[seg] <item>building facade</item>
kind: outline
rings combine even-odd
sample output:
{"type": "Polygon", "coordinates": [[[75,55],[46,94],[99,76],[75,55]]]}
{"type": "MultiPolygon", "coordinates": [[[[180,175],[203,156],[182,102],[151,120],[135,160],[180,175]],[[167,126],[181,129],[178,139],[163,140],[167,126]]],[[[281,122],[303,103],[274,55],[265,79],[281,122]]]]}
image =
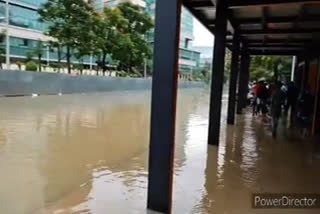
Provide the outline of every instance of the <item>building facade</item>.
{"type": "Polygon", "coordinates": [[[99,11],[103,9],[103,5],[104,1],[102,0],[94,0],[95,8],[95,9],[99,11]]]}
{"type": "MultiPolygon", "coordinates": [[[[7,27],[6,16],[6,0],[0,0],[0,33],[6,33],[8,29],[10,41],[10,60],[13,64],[18,61],[22,61],[27,58],[29,53],[36,49],[39,41],[41,41],[44,45],[42,56],[42,60],[48,63],[58,61],[58,54],[56,49],[46,46],[46,42],[50,41],[50,37],[46,36],[43,32],[47,29],[47,24],[39,21],[40,16],[37,11],[41,5],[48,1],[46,0],[9,0],[9,24],[7,27]]],[[[102,0],[95,0],[95,6],[98,10],[103,7],[102,0]]],[[[92,59],[88,56],[84,58],[84,64],[95,64],[92,59]]],[[[73,58],[72,61],[77,64],[77,59],[73,58]]],[[[63,52],[62,55],[63,58],[63,52]]]]}
{"type": "Polygon", "coordinates": [[[103,0],[104,7],[105,6],[115,6],[121,3],[126,2],[130,2],[141,7],[142,8],[146,8],[146,4],[145,0],[103,0]]]}
{"type": "MultiPolygon", "coordinates": [[[[193,17],[189,11],[183,7],[182,9],[180,41],[179,64],[179,69],[180,73],[183,73],[188,74],[193,72],[199,70],[200,62],[200,52],[193,50],[192,43],[194,39],[193,34],[193,17]]],[[[149,15],[154,19],[155,15],[155,0],[146,0],[146,10],[149,15]]],[[[150,42],[153,43],[154,35],[154,30],[153,30],[149,33],[148,37],[150,42]]]]}
{"type": "Polygon", "coordinates": [[[41,33],[45,30],[46,26],[44,23],[39,22],[39,15],[37,12],[37,10],[41,4],[45,3],[46,0],[10,0],[9,3],[9,24],[7,27],[6,20],[6,1],[0,1],[0,32],[4,33],[8,30],[10,38],[10,57],[14,59],[25,58],[27,53],[36,47],[38,41],[48,41],[48,37],[41,33]]]}
{"type": "MultiPolygon", "coordinates": [[[[10,38],[10,59],[12,63],[26,59],[28,54],[36,48],[39,41],[43,42],[45,44],[51,39],[43,33],[46,29],[47,25],[39,21],[40,16],[37,11],[41,5],[45,3],[48,0],[9,0],[9,25],[6,24],[6,0],[0,0],[0,32],[4,33],[8,30],[10,38]]],[[[200,53],[192,50],[193,30],[193,18],[187,10],[183,8],[182,14],[180,48],[180,52],[179,69],[181,73],[194,71],[199,67],[200,61],[200,53]]],[[[104,6],[114,6],[125,1],[129,1],[139,6],[144,9],[153,17],[155,12],[155,0],[94,0],[96,10],[102,10],[104,6]]],[[[43,61],[47,61],[47,64],[58,61],[58,55],[57,50],[48,46],[43,49],[42,58],[43,61]]],[[[84,60],[84,64],[91,65],[89,64],[95,65],[95,60],[88,56],[84,60]]],[[[153,43],[154,32],[152,30],[148,36],[151,43],[153,43]]],[[[72,61],[76,63],[77,59],[73,58],[72,61]]]]}
{"type": "MultiPolygon", "coordinates": [[[[200,62],[200,52],[195,51],[192,49],[193,33],[193,17],[190,12],[183,8],[182,13],[181,29],[180,44],[180,50],[179,69],[180,73],[184,73],[188,74],[194,71],[199,70],[200,62]]],[[[155,0],[104,0],[104,6],[115,6],[123,2],[128,1],[145,9],[148,14],[154,19],[155,15],[155,0]]],[[[150,43],[153,43],[154,37],[154,30],[151,30],[148,35],[148,39],[150,43]]]]}
{"type": "Polygon", "coordinates": [[[194,46],[193,49],[201,53],[200,62],[200,67],[202,68],[209,67],[211,68],[213,60],[213,47],[207,46],[194,46]]]}

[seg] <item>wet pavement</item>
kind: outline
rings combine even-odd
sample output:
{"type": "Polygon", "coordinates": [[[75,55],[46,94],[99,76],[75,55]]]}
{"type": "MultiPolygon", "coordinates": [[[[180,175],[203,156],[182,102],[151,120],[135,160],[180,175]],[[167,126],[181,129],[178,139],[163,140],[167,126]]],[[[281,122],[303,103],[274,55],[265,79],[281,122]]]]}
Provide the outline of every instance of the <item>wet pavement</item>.
{"type": "MultiPolygon", "coordinates": [[[[28,97],[22,98],[0,98],[0,171],[1,175],[0,190],[0,213],[9,214],[39,214],[90,213],[94,214],[117,213],[153,213],[146,210],[147,174],[150,104],[150,92],[119,92],[76,95],[28,97]]],[[[297,140],[294,132],[282,131],[276,140],[272,139],[269,126],[260,122],[247,113],[239,117],[235,126],[226,126],[226,97],[224,97],[221,134],[221,144],[219,148],[207,145],[208,113],[208,93],[203,90],[186,89],[179,92],[178,102],[177,123],[173,213],[261,214],[296,214],[320,213],[320,210],[251,209],[251,193],[269,192],[274,193],[320,193],[320,160],[315,158],[313,145],[308,141],[297,140]]]]}

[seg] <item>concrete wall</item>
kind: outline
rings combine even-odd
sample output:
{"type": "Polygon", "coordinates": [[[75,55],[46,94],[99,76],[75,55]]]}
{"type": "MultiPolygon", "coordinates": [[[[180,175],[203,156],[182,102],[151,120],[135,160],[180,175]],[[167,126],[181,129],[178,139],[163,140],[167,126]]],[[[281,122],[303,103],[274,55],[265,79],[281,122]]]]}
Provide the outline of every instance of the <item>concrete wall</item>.
{"type": "MultiPolygon", "coordinates": [[[[132,78],[109,77],[95,76],[73,76],[65,74],[49,73],[43,73],[23,71],[12,71],[0,70],[0,96],[18,96],[36,94],[42,95],[51,94],[60,94],[58,93],[67,94],[74,93],[97,92],[107,91],[128,90],[151,89],[152,79],[132,78]]],[[[180,82],[179,87],[183,88],[196,87],[202,87],[204,83],[198,82],[180,82]]]]}

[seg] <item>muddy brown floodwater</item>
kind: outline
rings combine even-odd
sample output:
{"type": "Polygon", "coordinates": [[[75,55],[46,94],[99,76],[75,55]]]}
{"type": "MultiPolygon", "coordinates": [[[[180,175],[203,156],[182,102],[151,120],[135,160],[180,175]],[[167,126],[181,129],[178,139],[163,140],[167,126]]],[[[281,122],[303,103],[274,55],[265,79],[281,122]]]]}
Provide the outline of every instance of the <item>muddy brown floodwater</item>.
{"type": "MultiPolygon", "coordinates": [[[[146,210],[147,174],[150,104],[150,92],[117,92],[76,95],[28,97],[24,98],[0,98],[0,214],[59,214],[76,213],[111,214],[152,213],[146,210]]],[[[236,126],[226,126],[226,96],[224,98],[220,148],[207,146],[208,113],[208,92],[198,89],[186,89],[179,92],[178,101],[173,213],[183,214],[188,213],[247,214],[296,214],[320,213],[320,210],[259,210],[251,209],[251,194],[260,192],[309,193],[320,193],[320,161],[314,158],[312,146],[309,142],[297,141],[282,134],[277,140],[273,140],[267,127],[255,121],[249,113],[239,117],[236,126]]]]}

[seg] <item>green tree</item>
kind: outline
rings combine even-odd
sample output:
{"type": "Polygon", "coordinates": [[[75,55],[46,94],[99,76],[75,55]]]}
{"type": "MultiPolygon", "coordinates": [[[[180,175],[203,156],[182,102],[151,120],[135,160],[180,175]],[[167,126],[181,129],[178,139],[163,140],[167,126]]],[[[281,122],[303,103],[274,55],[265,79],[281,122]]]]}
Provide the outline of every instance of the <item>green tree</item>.
{"type": "Polygon", "coordinates": [[[118,56],[119,50],[128,49],[125,51],[130,51],[129,47],[133,47],[129,36],[126,32],[126,28],[128,25],[128,20],[124,18],[122,12],[117,8],[105,7],[103,13],[92,17],[93,27],[93,33],[94,37],[93,44],[93,48],[92,52],[99,57],[100,66],[105,74],[107,61],[106,63],[108,55],[112,56],[115,60],[118,56]]]}
{"type": "Polygon", "coordinates": [[[269,80],[278,80],[280,74],[283,74],[291,70],[291,57],[283,56],[253,56],[252,58],[251,56],[250,71],[250,76],[252,80],[257,80],[263,77],[269,80]]]}
{"type": "Polygon", "coordinates": [[[91,23],[91,17],[94,13],[94,10],[92,6],[91,1],[81,0],[48,0],[38,11],[40,15],[40,20],[49,23],[48,27],[47,34],[57,40],[61,46],[66,48],[66,57],[67,63],[68,73],[71,73],[71,58],[73,50],[74,50],[85,45],[86,40],[83,39],[85,34],[87,33],[88,27],[91,23]]]}
{"type": "Polygon", "coordinates": [[[76,49],[74,51],[74,55],[78,60],[80,64],[75,66],[80,70],[81,75],[83,73],[84,63],[84,57],[86,56],[93,55],[98,53],[99,45],[102,45],[97,43],[98,39],[97,36],[99,32],[104,30],[105,29],[99,27],[105,27],[100,25],[100,20],[101,15],[93,11],[89,12],[91,13],[90,17],[86,20],[86,24],[82,27],[82,30],[78,32],[78,37],[80,42],[76,45],[76,49]]]}
{"type": "Polygon", "coordinates": [[[63,57],[62,56],[62,45],[57,41],[49,41],[48,43],[50,51],[57,51],[57,56],[58,62],[57,64],[53,64],[50,66],[54,66],[52,67],[57,68],[58,73],[60,73],[61,67],[62,69],[62,65],[61,61],[63,57]]]}
{"type": "Polygon", "coordinates": [[[43,52],[45,48],[45,47],[42,41],[38,41],[35,47],[28,53],[27,54],[28,57],[26,58],[30,59],[27,61],[31,61],[33,57],[37,57],[38,67],[38,71],[41,72],[42,70],[42,62],[43,52]]]}
{"type": "Polygon", "coordinates": [[[151,59],[152,51],[150,45],[147,40],[146,35],[151,30],[153,26],[153,22],[150,16],[143,10],[140,7],[128,2],[124,2],[118,6],[124,17],[128,20],[128,24],[123,33],[129,35],[130,43],[128,42],[128,38],[123,38],[123,43],[128,44],[128,43],[131,45],[123,46],[119,46],[113,54],[113,58],[118,59],[120,66],[120,68],[125,70],[130,73],[132,73],[132,68],[140,66],[143,64],[145,59],[151,59]]]}

